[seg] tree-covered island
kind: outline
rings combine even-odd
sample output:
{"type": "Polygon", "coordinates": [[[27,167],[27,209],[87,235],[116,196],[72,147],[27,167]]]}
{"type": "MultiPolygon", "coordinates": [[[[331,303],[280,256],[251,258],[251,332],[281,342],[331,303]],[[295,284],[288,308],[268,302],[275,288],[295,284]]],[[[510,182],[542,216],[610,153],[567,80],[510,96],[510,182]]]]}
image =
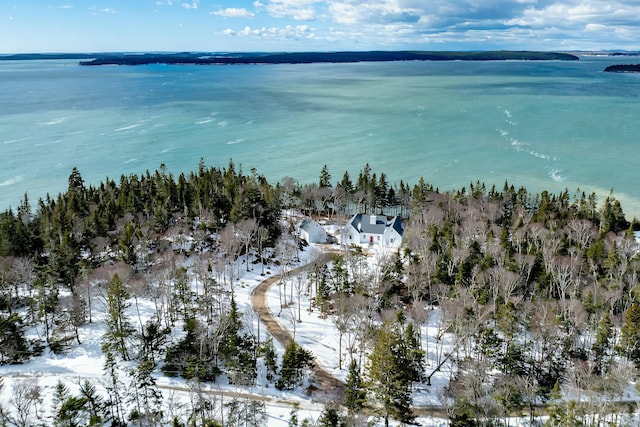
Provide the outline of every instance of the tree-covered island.
{"type": "Polygon", "coordinates": [[[90,66],[103,65],[143,65],[160,63],[165,64],[198,65],[268,64],[338,63],[404,61],[440,61],[463,60],[469,61],[526,60],[532,61],[553,60],[573,61],[579,59],[577,56],[565,53],[525,51],[484,51],[462,52],[428,51],[347,51],[345,52],[302,52],[280,53],[244,53],[222,54],[195,52],[165,53],[121,54],[102,54],[93,59],[81,61],[80,65],[90,66]]]}
{"type": "Polygon", "coordinates": [[[640,72],[640,64],[616,64],[608,66],[604,69],[605,72],[620,73],[636,73],[640,72]]]}
{"type": "Polygon", "coordinates": [[[357,426],[369,421],[410,423],[426,414],[437,414],[455,426],[508,425],[512,416],[550,426],[635,425],[636,382],[640,375],[640,259],[634,233],[639,223],[627,221],[620,204],[612,195],[601,201],[582,191],[534,194],[506,183],[501,189],[478,182],[444,193],[421,178],[417,183],[393,182],[367,165],[355,177],[345,172],[336,181],[325,165],[316,183],[303,184],[290,177],[273,184],[255,170],[247,173],[231,161],[225,168],[207,167],[202,161],[196,171],[175,176],[166,168],[87,186],[77,168],[70,173],[67,192],[33,202],[26,195],[19,205],[0,214],[0,374],[0,425],[84,425],[265,426],[269,400],[255,392],[257,387],[309,394],[326,405],[316,418],[298,423],[298,407],[291,407],[290,425],[357,426]],[[303,242],[295,230],[302,213],[332,227],[339,241],[341,228],[354,212],[403,217],[404,239],[399,251],[380,251],[371,246],[330,245],[329,253],[303,242]],[[12,375],[9,367],[50,358],[59,361],[90,344],[97,339],[102,362],[91,376],[60,377],[55,387],[44,387],[34,375],[12,375]],[[286,346],[273,339],[270,328],[260,324],[248,301],[254,279],[274,277],[280,299],[271,318],[290,332],[286,346]],[[326,360],[309,350],[317,337],[304,335],[309,318],[337,337],[326,360]],[[317,364],[343,379],[340,386],[326,390],[315,373],[317,364]]]}

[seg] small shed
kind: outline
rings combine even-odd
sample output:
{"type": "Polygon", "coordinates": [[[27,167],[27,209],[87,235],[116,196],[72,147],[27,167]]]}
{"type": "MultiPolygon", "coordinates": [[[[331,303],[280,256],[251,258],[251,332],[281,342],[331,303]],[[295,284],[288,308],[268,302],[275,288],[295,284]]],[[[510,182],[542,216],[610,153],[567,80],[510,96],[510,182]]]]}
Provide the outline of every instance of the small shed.
{"type": "Polygon", "coordinates": [[[323,243],[327,242],[327,234],[325,229],[319,224],[311,218],[307,217],[298,225],[298,233],[300,237],[308,243],[323,243]]]}

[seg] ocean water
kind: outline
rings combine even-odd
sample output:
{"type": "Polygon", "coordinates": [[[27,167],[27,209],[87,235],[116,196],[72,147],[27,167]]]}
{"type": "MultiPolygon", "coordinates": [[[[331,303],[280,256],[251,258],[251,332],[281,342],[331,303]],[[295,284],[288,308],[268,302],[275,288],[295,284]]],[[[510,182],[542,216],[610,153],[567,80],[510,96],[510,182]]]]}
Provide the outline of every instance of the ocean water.
{"type": "Polygon", "coordinates": [[[174,175],[196,169],[201,157],[207,165],[225,166],[231,158],[248,173],[252,167],[274,182],[288,175],[302,182],[315,182],[324,163],[337,181],[347,169],[354,179],[367,162],[377,172],[385,172],[390,181],[415,183],[421,177],[443,190],[456,189],[478,180],[501,187],[505,181],[533,190],[597,192],[602,200],[612,189],[628,216],[640,216],[638,139],[640,135],[640,74],[612,74],[601,72],[607,64],[640,61],[636,58],[581,57],[577,62],[415,62],[331,64],[204,66],[151,65],[136,67],[79,67],[75,61],[0,61],[0,209],[18,205],[26,191],[32,200],[65,190],[71,168],[78,167],[86,183],[157,169],[163,163],[174,175]]]}

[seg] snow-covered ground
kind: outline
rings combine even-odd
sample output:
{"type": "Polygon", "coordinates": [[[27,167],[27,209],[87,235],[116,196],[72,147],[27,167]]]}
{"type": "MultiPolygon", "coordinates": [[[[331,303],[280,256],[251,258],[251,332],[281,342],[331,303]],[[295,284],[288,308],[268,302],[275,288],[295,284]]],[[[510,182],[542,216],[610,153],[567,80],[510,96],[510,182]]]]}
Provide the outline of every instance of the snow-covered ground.
{"type": "MultiPolygon", "coordinates": [[[[104,303],[96,302],[93,308],[93,323],[82,326],[79,331],[81,346],[74,343],[65,355],[57,355],[47,350],[40,356],[24,364],[0,366],[0,375],[3,379],[3,387],[0,393],[0,405],[5,412],[15,413],[14,388],[18,385],[28,383],[40,387],[42,400],[38,414],[31,413],[32,419],[50,426],[53,393],[58,380],[64,382],[72,393],[76,393],[82,380],[89,379],[104,393],[104,356],[101,349],[101,339],[106,330],[104,322],[104,303]]],[[[349,359],[349,336],[345,333],[340,346],[340,335],[332,316],[323,317],[317,308],[311,308],[310,296],[306,291],[306,274],[292,276],[286,284],[285,308],[281,308],[283,285],[272,285],[267,295],[269,309],[282,326],[290,331],[298,343],[313,353],[317,361],[337,378],[346,381],[349,359]],[[300,277],[301,281],[300,310],[295,283],[300,277]]],[[[259,399],[265,402],[269,427],[288,426],[294,404],[298,407],[298,420],[308,418],[315,423],[324,408],[321,395],[306,396],[303,386],[294,391],[280,391],[268,384],[264,367],[259,364],[258,379],[253,387],[241,387],[229,384],[224,375],[214,384],[204,384],[204,390],[214,399],[223,399],[226,403],[234,399],[259,399]]],[[[246,271],[246,260],[242,257],[238,259],[240,276],[235,287],[235,300],[246,324],[252,325],[255,334],[264,340],[267,331],[251,308],[251,293],[259,283],[267,278],[280,273],[280,268],[272,265],[265,268],[266,274],[262,276],[260,264],[248,263],[250,271],[246,271]]],[[[427,374],[431,374],[441,359],[453,349],[453,338],[441,331],[440,309],[428,308],[427,321],[420,326],[422,346],[427,352],[427,374]]],[[[163,396],[163,409],[179,415],[183,406],[189,403],[194,393],[194,386],[183,379],[166,377],[157,368],[154,374],[163,396]]],[[[419,385],[413,395],[415,407],[443,406],[443,392],[449,382],[452,366],[446,362],[432,377],[430,386],[419,385]]],[[[138,329],[155,314],[156,307],[152,300],[132,297],[128,316],[138,329]]],[[[310,246],[300,253],[298,266],[308,263],[320,251],[328,248],[319,246],[310,246]]],[[[126,383],[131,381],[128,372],[135,367],[135,362],[119,364],[120,376],[126,383]]],[[[425,426],[447,425],[446,420],[437,418],[418,418],[418,422],[425,426]]],[[[366,264],[373,269],[380,254],[370,251],[366,264]]],[[[275,350],[281,357],[285,350],[274,340],[275,350]]],[[[31,329],[31,337],[44,335],[42,330],[31,329]]],[[[178,336],[182,331],[179,326],[173,329],[178,336]]],[[[195,276],[191,275],[193,287],[197,286],[195,276]]],[[[635,237],[640,241],[640,232],[635,237]]]]}
{"type": "MultiPolygon", "coordinates": [[[[26,384],[38,385],[41,397],[37,415],[34,410],[30,415],[31,419],[47,425],[51,424],[54,390],[59,380],[67,385],[72,395],[78,392],[80,382],[86,379],[91,380],[105,395],[104,356],[101,349],[102,337],[106,330],[104,322],[105,310],[104,303],[99,301],[93,305],[93,323],[79,327],[80,346],[75,341],[65,354],[57,355],[47,350],[41,355],[24,364],[0,366],[0,375],[3,379],[3,387],[0,396],[0,403],[5,413],[15,413],[14,387],[26,384]]],[[[342,380],[346,380],[348,363],[346,338],[343,337],[342,354],[342,369],[338,365],[339,335],[331,316],[322,319],[317,309],[309,311],[309,295],[301,294],[300,322],[295,320],[298,314],[297,295],[295,290],[293,304],[281,311],[279,285],[271,288],[268,294],[268,304],[271,311],[281,324],[293,334],[295,328],[295,340],[315,355],[316,359],[334,375],[342,380]]],[[[288,426],[294,404],[298,406],[298,419],[302,422],[306,417],[315,422],[321,415],[325,402],[317,401],[315,397],[305,395],[304,386],[294,391],[280,391],[266,382],[264,367],[259,366],[258,379],[253,387],[239,387],[228,383],[223,375],[216,384],[204,384],[204,390],[210,392],[211,396],[223,395],[226,402],[234,398],[245,399],[251,397],[265,401],[269,427],[288,426]]],[[[263,277],[260,265],[249,263],[250,271],[246,271],[245,259],[239,258],[241,276],[235,287],[235,300],[247,323],[252,325],[257,336],[259,326],[261,339],[265,340],[266,328],[260,324],[251,306],[251,291],[263,280],[281,272],[274,266],[265,269],[267,273],[263,277]]],[[[153,374],[162,393],[166,410],[179,414],[181,405],[187,404],[193,394],[193,385],[183,379],[166,377],[157,369],[153,374]]],[[[438,397],[448,379],[448,370],[444,369],[433,377],[431,388],[418,390],[415,395],[415,405],[440,405],[438,397]]],[[[130,300],[131,305],[127,314],[132,323],[138,328],[154,315],[156,307],[153,301],[141,298],[130,300]]],[[[437,329],[438,311],[434,310],[427,325],[422,328],[423,340],[433,341],[432,349],[436,348],[434,341],[437,329]]],[[[132,381],[127,373],[135,367],[135,362],[119,363],[120,379],[127,385],[132,381]]],[[[321,249],[309,247],[300,254],[299,265],[303,265],[321,249]]],[[[421,420],[424,425],[441,425],[445,420],[421,420]]],[[[40,337],[44,335],[42,330],[32,329],[30,333],[31,337],[40,337]]],[[[285,350],[274,340],[276,352],[281,357],[285,350]]],[[[178,335],[183,331],[177,326],[173,332],[178,335]]],[[[429,360],[433,361],[437,356],[430,353],[429,360]]],[[[447,351],[441,346],[440,351],[447,351]]]]}

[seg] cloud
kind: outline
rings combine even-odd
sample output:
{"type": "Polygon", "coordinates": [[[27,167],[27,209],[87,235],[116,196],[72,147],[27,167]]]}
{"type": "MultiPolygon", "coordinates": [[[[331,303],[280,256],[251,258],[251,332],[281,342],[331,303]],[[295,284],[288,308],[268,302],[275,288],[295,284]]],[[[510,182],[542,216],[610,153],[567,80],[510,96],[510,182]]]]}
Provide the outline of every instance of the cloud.
{"type": "Polygon", "coordinates": [[[241,30],[225,29],[222,33],[227,36],[234,37],[248,37],[264,39],[281,40],[300,40],[304,39],[308,40],[316,37],[312,29],[306,25],[289,25],[282,27],[270,27],[252,28],[248,25],[241,30]]]}
{"type": "Polygon", "coordinates": [[[328,11],[334,22],[348,25],[357,23],[364,24],[384,24],[398,22],[418,22],[420,18],[420,9],[410,6],[403,6],[397,1],[383,1],[364,3],[357,3],[346,1],[334,1],[328,6],[328,11]]]}
{"type": "Polygon", "coordinates": [[[577,3],[573,4],[557,3],[551,4],[543,8],[529,8],[519,17],[510,21],[515,24],[535,27],[552,26],[565,27],[595,25],[606,25],[610,26],[623,25],[630,25],[637,26],[640,13],[640,3],[633,1],[613,3],[598,1],[593,1],[589,3],[577,3]]]}
{"type": "Polygon", "coordinates": [[[262,0],[253,4],[276,18],[289,18],[327,23],[319,26],[317,33],[318,37],[354,40],[371,45],[421,45],[437,43],[457,43],[461,46],[476,44],[475,48],[517,48],[521,46],[534,47],[537,42],[542,49],[560,48],[586,40],[589,32],[605,40],[607,31],[614,37],[628,45],[633,39],[633,29],[637,30],[640,13],[640,2],[636,0],[417,0],[329,0],[322,2],[311,0],[262,0]]]}
{"type": "Polygon", "coordinates": [[[182,7],[186,9],[198,9],[198,0],[194,0],[193,2],[189,3],[182,3],[182,7]]]}
{"type": "Polygon", "coordinates": [[[267,3],[263,3],[258,0],[254,2],[254,7],[260,10],[264,10],[273,17],[278,18],[291,18],[298,21],[310,21],[317,18],[317,12],[316,5],[324,3],[314,0],[268,0],[267,3]]]}
{"type": "Polygon", "coordinates": [[[210,14],[224,17],[235,18],[252,18],[255,16],[254,13],[249,11],[244,8],[225,8],[227,9],[222,9],[215,12],[211,12],[210,14]]]}
{"type": "MultiPolygon", "coordinates": [[[[637,30],[640,23],[640,0],[365,0],[253,0],[253,11],[243,7],[223,7],[209,14],[229,18],[269,18],[269,26],[246,27],[242,29],[227,28],[222,34],[235,37],[273,38],[307,40],[312,36],[314,40],[330,41],[330,46],[342,45],[348,48],[413,48],[436,49],[445,48],[464,49],[578,49],[584,45],[585,49],[610,48],[638,49],[637,30]],[[303,22],[306,26],[295,25],[294,21],[303,22]]],[[[199,0],[183,0],[182,6],[197,7],[199,0]]],[[[158,0],[158,4],[181,4],[174,0],[158,0]]]]}
{"type": "Polygon", "coordinates": [[[74,7],[71,5],[61,5],[56,8],[60,9],[71,9],[74,7]]]}

